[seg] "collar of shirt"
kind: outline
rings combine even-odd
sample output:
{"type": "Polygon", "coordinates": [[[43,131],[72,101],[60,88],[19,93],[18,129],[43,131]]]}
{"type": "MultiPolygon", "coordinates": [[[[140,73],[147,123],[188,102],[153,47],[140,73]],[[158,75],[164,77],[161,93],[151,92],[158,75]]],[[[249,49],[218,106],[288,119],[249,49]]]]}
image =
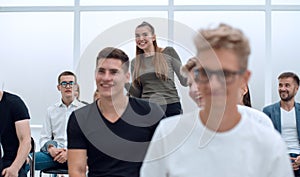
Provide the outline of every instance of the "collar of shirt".
{"type": "MultiPolygon", "coordinates": [[[[79,107],[81,103],[76,99],[74,99],[72,103],[71,102],[70,106],[75,107],[79,107]]],[[[67,107],[62,101],[62,99],[59,99],[61,100],[57,103],[56,104],[57,107],[62,107],[63,106],[67,107]]]]}

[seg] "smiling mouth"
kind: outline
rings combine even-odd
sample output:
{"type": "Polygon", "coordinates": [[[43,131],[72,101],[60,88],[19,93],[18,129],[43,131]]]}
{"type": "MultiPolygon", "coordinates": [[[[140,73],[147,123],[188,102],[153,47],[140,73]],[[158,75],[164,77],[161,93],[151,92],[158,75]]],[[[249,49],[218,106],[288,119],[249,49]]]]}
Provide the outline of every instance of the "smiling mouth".
{"type": "Polygon", "coordinates": [[[101,87],[105,88],[109,88],[113,87],[113,84],[100,84],[101,87]]]}
{"type": "Polygon", "coordinates": [[[145,41],[142,41],[142,42],[137,43],[140,45],[144,45],[148,42],[145,41]]]}

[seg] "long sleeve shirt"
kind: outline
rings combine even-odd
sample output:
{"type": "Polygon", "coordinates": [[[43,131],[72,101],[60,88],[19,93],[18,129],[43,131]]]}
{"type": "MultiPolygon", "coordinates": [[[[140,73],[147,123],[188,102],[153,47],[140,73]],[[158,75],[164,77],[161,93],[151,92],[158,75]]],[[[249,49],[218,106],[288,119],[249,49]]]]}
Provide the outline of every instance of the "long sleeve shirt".
{"type": "MultiPolygon", "coordinates": [[[[140,84],[136,86],[131,86],[129,89],[129,94],[135,97],[146,99],[151,99],[152,101],[161,105],[175,103],[180,101],[180,100],[174,80],[174,73],[175,73],[182,86],[187,86],[187,78],[183,77],[180,72],[180,69],[182,65],[180,58],[176,51],[171,47],[166,47],[162,52],[166,60],[168,67],[168,79],[165,81],[158,78],[155,73],[155,69],[153,65],[153,56],[143,58],[143,62],[144,68],[140,70],[140,84]]],[[[131,63],[131,74],[134,71],[135,59],[131,63]]]]}
{"type": "Polygon", "coordinates": [[[67,146],[67,142],[66,127],[69,117],[73,111],[85,105],[85,104],[82,103],[75,99],[68,107],[61,101],[51,106],[47,109],[47,114],[43,124],[43,127],[41,131],[41,134],[39,142],[41,147],[42,147],[47,143],[51,141],[55,142],[55,145],[59,148],[64,148],[67,146]]]}

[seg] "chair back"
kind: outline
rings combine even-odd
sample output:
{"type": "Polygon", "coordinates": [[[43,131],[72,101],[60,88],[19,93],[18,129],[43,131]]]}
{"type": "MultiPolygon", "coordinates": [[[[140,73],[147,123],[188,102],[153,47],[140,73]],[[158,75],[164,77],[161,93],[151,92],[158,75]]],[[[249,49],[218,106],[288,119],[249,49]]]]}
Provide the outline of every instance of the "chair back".
{"type": "Polygon", "coordinates": [[[30,153],[33,155],[29,156],[30,164],[30,177],[35,177],[35,149],[36,147],[34,139],[31,137],[31,148],[30,153]]]}

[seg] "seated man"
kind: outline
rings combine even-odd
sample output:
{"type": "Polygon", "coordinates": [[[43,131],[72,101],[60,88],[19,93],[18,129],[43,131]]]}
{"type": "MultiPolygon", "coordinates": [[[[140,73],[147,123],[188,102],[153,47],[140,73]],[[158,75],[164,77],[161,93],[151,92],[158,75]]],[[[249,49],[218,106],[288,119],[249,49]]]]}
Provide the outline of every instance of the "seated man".
{"type": "Polygon", "coordinates": [[[17,96],[4,91],[0,91],[0,116],[1,128],[0,132],[2,132],[1,139],[0,137],[4,155],[2,159],[3,166],[0,170],[2,176],[9,177],[11,176],[16,177],[26,177],[26,173],[24,165],[29,152],[31,148],[31,137],[29,121],[30,117],[26,106],[19,96],[17,96]]]}
{"type": "Polygon", "coordinates": [[[66,132],[66,124],[68,120],[71,113],[76,109],[80,107],[84,106],[84,104],[80,102],[75,98],[74,93],[75,88],[77,81],[75,74],[69,71],[63,71],[58,77],[58,83],[57,88],[61,93],[62,98],[59,102],[51,106],[47,110],[47,114],[43,126],[41,133],[40,144],[41,148],[40,152],[36,152],[36,163],[35,170],[41,170],[54,167],[67,168],[67,152],[66,145],[67,141],[66,132]]]}
{"type": "Polygon", "coordinates": [[[81,176],[86,176],[86,164],[89,167],[88,176],[93,176],[110,177],[115,176],[138,177],[140,168],[150,140],[159,121],[165,114],[159,105],[135,98],[126,97],[123,89],[126,82],[128,82],[130,75],[128,71],[129,63],[129,58],[122,50],[110,47],[102,50],[98,55],[96,62],[96,83],[99,94],[99,99],[85,107],[75,111],[71,115],[68,124],[67,132],[68,136],[68,164],[70,177],[81,176]]]}

